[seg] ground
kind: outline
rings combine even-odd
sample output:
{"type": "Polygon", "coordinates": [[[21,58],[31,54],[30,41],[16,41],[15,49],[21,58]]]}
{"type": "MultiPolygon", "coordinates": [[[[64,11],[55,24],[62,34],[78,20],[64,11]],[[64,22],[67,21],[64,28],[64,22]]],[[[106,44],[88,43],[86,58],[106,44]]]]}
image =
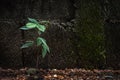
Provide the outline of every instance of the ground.
{"type": "Polygon", "coordinates": [[[120,70],[99,70],[95,69],[91,70],[81,69],[66,69],[62,70],[52,69],[41,69],[29,68],[25,68],[17,70],[9,69],[4,69],[0,68],[0,80],[120,80],[120,70]]]}

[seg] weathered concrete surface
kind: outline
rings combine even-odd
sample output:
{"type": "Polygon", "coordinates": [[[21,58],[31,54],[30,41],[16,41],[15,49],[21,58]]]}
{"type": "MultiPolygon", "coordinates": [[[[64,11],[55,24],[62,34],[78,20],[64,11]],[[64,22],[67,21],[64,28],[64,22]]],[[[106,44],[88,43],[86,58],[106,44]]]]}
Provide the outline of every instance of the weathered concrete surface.
{"type": "MultiPolygon", "coordinates": [[[[96,13],[94,16],[94,11],[96,4],[96,0],[95,0],[89,1],[91,0],[13,0],[15,1],[7,0],[0,0],[0,66],[7,67],[21,67],[22,65],[20,45],[21,45],[22,41],[21,31],[18,29],[23,25],[24,25],[27,20],[27,17],[36,18],[34,19],[40,20],[44,19],[45,20],[50,20],[53,24],[47,29],[46,33],[42,36],[46,38],[49,46],[50,46],[51,52],[45,59],[41,59],[40,62],[40,67],[58,68],[73,67],[81,67],[82,62],[81,61],[80,56],[78,57],[79,50],[76,50],[76,46],[73,47],[73,46],[70,40],[74,40],[72,39],[77,37],[73,34],[71,34],[73,28],[73,24],[69,23],[72,20],[78,16],[75,14],[79,14],[80,18],[80,22],[83,21],[83,25],[88,25],[84,23],[84,17],[85,19],[89,17],[90,23],[93,19],[92,25],[93,24],[96,30],[95,24],[93,23],[99,24],[98,20],[96,19],[100,19],[97,15],[96,13]],[[81,10],[78,13],[77,10],[81,10]],[[93,10],[93,11],[90,11],[90,9],[93,10]],[[93,5],[92,2],[92,1],[93,1],[93,5]],[[69,27],[71,26],[72,28],[69,27]]],[[[120,41],[119,34],[119,20],[120,16],[119,12],[120,8],[119,5],[120,1],[118,0],[99,0],[97,3],[101,3],[101,13],[103,14],[104,20],[106,20],[105,26],[106,52],[107,60],[107,64],[110,68],[111,67],[119,68],[120,65],[119,60],[119,45],[120,41]]],[[[35,61],[31,55],[33,55],[34,51],[32,53],[31,49],[27,54],[25,50],[25,62],[26,66],[35,66],[35,61]]],[[[26,37],[28,32],[25,32],[26,37]]],[[[92,63],[89,64],[92,65],[92,63]]]]}
{"type": "MultiPolygon", "coordinates": [[[[18,0],[14,1],[8,0],[1,0],[0,3],[0,11],[1,9],[0,16],[1,14],[0,23],[0,62],[0,66],[5,67],[21,67],[22,65],[22,52],[20,49],[20,47],[22,43],[22,37],[21,32],[19,29],[20,27],[24,25],[27,20],[27,17],[36,18],[34,19],[41,20],[50,20],[51,24],[51,26],[49,26],[46,32],[43,36],[45,38],[46,38],[48,44],[50,48],[51,53],[44,59],[41,59],[40,62],[40,67],[48,68],[46,67],[53,68],[60,68],[71,67],[75,66],[75,60],[73,60],[75,55],[70,52],[72,52],[70,40],[69,38],[70,36],[69,32],[65,30],[61,23],[67,23],[67,21],[69,21],[73,19],[75,14],[73,5],[74,3],[74,1],[70,0],[18,0]]],[[[35,50],[30,50],[26,51],[25,49],[25,66],[30,66],[34,67],[35,66],[35,62],[34,55],[35,50]]],[[[26,31],[24,36],[27,38],[28,34],[32,34],[26,31]]]]}
{"type": "Polygon", "coordinates": [[[112,67],[116,69],[120,69],[120,10],[119,12],[120,8],[120,1],[118,0],[113,0],[115,1],[111,0],[105,0],[103,6],[103,12],[105,17],[106,23],[105,21],[105,26],[106,42],[106,46],[107,50],[106,48],[107,54],[106,52],[107,57],[106,55],[107,59],[107,63],[106,61],[108,67],[112,67]]]}

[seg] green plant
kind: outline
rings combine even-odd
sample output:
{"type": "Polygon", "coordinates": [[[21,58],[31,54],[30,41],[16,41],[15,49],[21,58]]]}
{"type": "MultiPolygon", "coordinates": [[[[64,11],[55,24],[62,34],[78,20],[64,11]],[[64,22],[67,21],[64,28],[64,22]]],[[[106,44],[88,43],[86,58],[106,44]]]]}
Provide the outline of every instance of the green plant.
{"type": "MultiPolygon", "coordinates": [[[[30,47],[34,46],[38,48],[39,50],[41,47],[42,51],[42,57],[44,58],[47,52],[51,52],[50,51],[45,39],[41,37],[40,38],[41,33],[45,32],[46,28],[46,26],[42,24],[46,23],[50,23],[47,21],[41,21],[41,22],[40,24],[37,20],[30,18],[28,18],[29,22],[27,23],[25,23],[27,24],[19,29],[24,30],[28,30],[33,29],[38,32],[38,36],[35,41],[31,40],[32,41],[26,41],[21,47],[21,49],[30,47]]],[[[36,66],[37,68],[38,66],[40,54],[39,53],[35,54],[37,55],[36,66]]]]}

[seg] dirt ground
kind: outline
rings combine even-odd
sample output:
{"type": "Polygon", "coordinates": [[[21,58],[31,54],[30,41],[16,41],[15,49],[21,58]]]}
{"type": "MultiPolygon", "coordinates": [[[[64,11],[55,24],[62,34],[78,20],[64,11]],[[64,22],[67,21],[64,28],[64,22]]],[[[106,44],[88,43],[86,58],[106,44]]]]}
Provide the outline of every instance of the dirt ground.
{"type": "Polygon", "coordinates": [[[120,70],[99,70],[95,69],[91,70],[81,69],[66,69],[62,70],[52,69],[46,69],[48,70],[41,69],[29,68],[25,68],[17,70],[9,69],[4,69],[0,68],[0,80],[120,80],[120,70]]]}

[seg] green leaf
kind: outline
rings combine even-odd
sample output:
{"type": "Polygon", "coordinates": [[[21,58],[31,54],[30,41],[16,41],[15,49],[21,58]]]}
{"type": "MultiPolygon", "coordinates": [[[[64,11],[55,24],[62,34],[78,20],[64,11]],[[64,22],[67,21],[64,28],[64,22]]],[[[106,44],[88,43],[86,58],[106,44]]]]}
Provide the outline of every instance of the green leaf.
{"type": "Polygon", "coordinates": [[[50,52],[49,47],[43,44],[42,47],[43,47],[42,52],[42,57],[44,58],[46,56],[47,52],[50,52]]]}
{"type": "Polygon", "coordinates": [[[38,37],[37,40],[37,46],[40,46],[42,44],[46,44],[46,40],[40,37],[38,37]]]}
{"type": "Polygon", "coordinates": [[[24,30],[28,30],[31,29],[26,27],[26,26],[24,26],[19,29],[24,30]]]}
{"type": "Polygon", "coordinates": [[[27,48],[33,45],[34,41],[26,41],[26,43],[21,46],[21,49],[26,48],[27,48]]]}
{"type": "Polygon", "coordinates": [[[39,46],[43,43],[40,37],[38,37],[37,40],[37,46],[39,46]]]}
{"type": "Polygon", "coordinates": [[[38,25],[38,21],[34,19],[30,18],[28,18],[29,21],[33,23],[37,23],[38,25]]]}
{"type": "Polygon", "coordinates": [[[45,47],[48,53],[49,52],[50,54],[50,52],[49,48],[47,44],[44,44],[45,47]]]}
{"type": "Polygon", "coordinates": [[[44,58],[45,57],[47,53],[47,49],[46,49],[45,45],[42,45],[43,49],[42,47],[42,57],[44,58]]]}
{"type": "Polygon", "coordinates": [[[44,32],[46,28],[44,25],[42,25],[38,24],[37,26],[38,30],[44,32]]]}
{"type": "Polygon", "coordinates": [[[28,23],[27,22],[26,27],[31,29],[36,27],[38,25],[34,23],[28,23]]]}
{"type": "Polygon", "coordinates": [[[43,44],[41,45],[45,47],[48,52],[50,52],[50,51],[45,39],[41,38],[43,44]]]}
{"type": "Polygon", "coordinates": [[[38,37],[37,40],[37,46],[40,46],[42,43],[42,48],[43,46],[42,50],[42,54],[43,58],[44,58],[47,52],[50,52],[48,45],[46,44],[46,40],[40,37],[38,37]]]}

